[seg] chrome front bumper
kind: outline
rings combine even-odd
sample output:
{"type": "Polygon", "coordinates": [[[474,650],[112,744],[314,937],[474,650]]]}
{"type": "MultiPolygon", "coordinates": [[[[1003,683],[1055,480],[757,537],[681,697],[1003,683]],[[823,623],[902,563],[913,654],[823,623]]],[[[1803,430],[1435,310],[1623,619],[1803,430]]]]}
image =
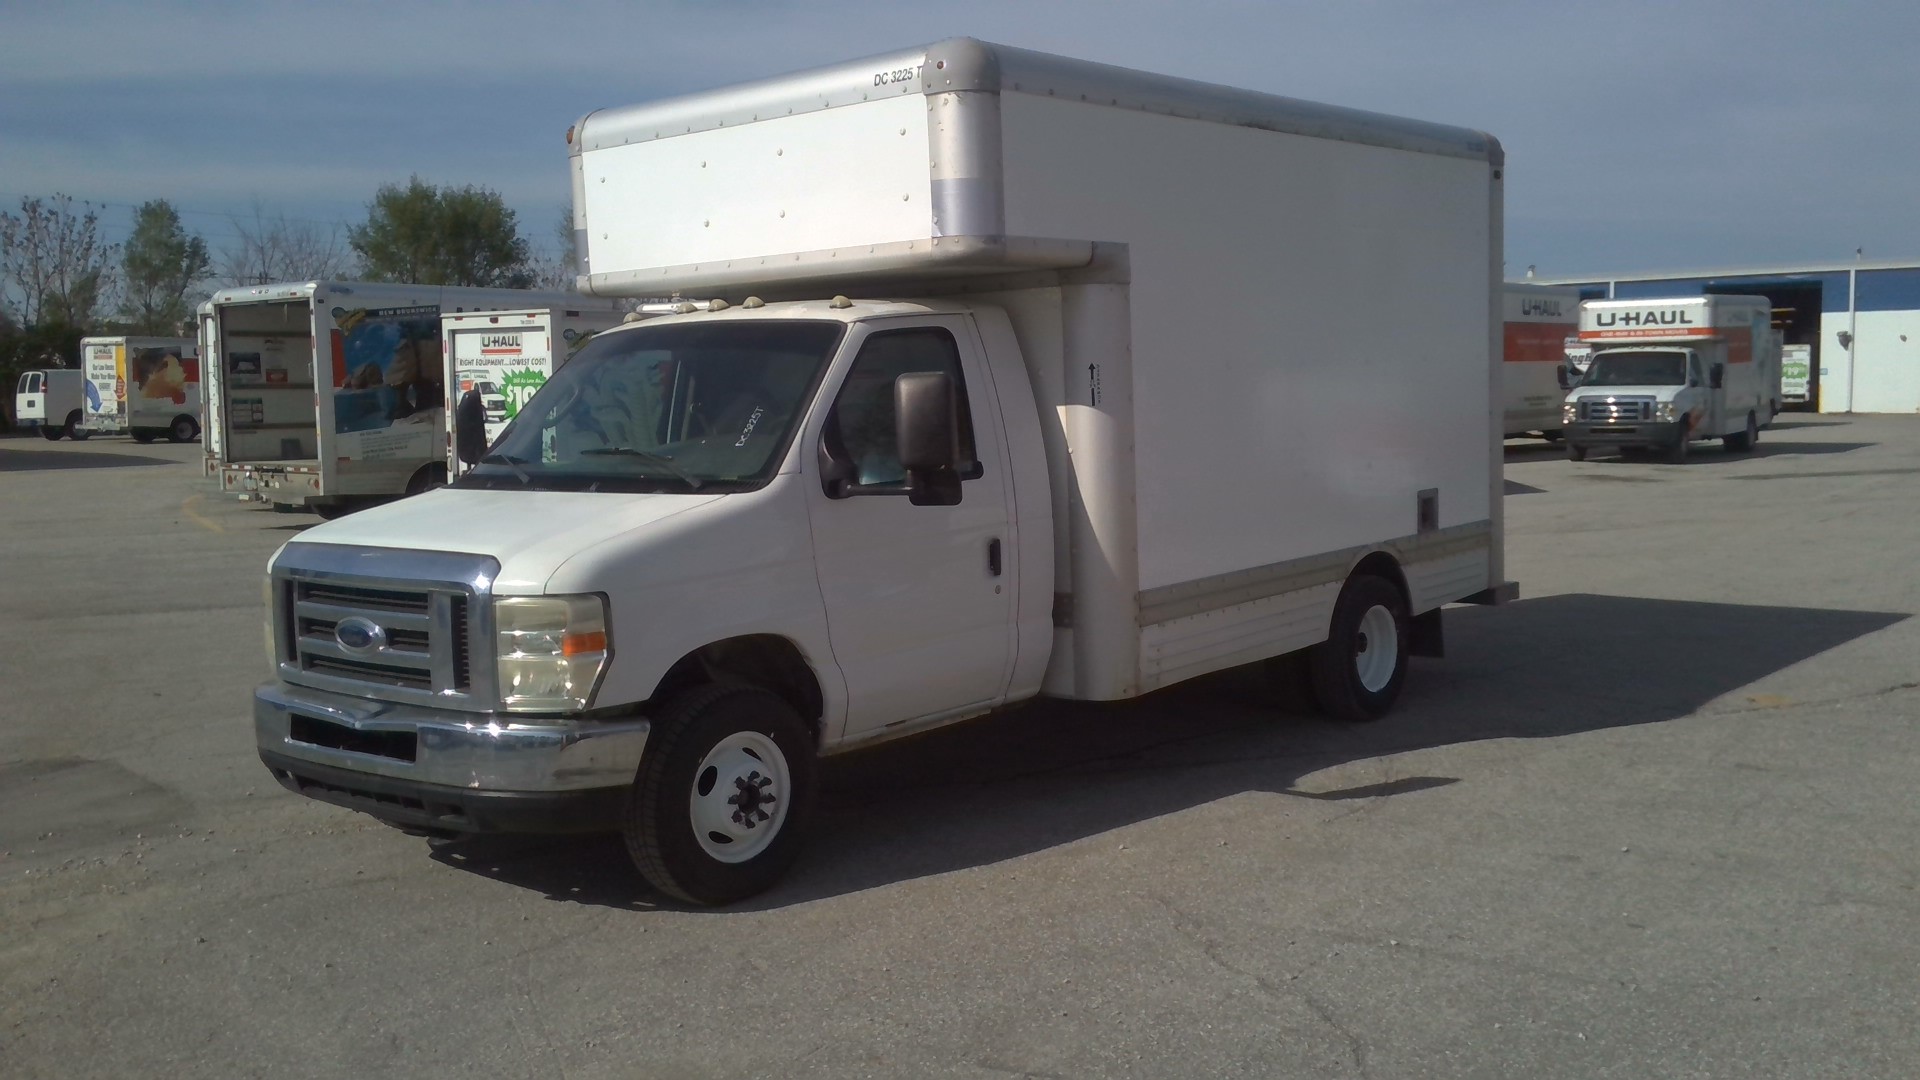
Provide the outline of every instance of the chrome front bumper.
{"type": "Polygon", "coordinates": [[[645,719],[612,722],[517,721],[497,714],[476,714],[368,700],[273,682],[256,689],[254,703],[256,742],[263,761],[290,790],[401,823],[460,831],[569,831],[604,827],[634,779],[651,727],[645,719]]]}

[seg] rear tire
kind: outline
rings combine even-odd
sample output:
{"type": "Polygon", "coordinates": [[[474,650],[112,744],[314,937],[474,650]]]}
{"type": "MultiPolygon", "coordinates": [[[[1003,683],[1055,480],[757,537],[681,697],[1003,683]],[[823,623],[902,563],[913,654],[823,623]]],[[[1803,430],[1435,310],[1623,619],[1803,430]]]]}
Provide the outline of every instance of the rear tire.
{"type": "Polygon", "coordinates": [[[76,441],[84,441],[90,437],[92,433],[80,427],[83,420],[82,412],[75,410],[69,414],[65,424],[64,433],[67,438],[76,441]]]}
{"type": "Polygon", "coordinates": [[[644,878],[658,891],[694,905],[720,905],[744,899],[772,887],[796,859],[815,792],[815,748],[809,727],[786,701],[759,687],[721,684],[696,687],[674,698],[657,717],[636,777],[623,834],[630,857],[644,878]]]}
{"type": "Polygon", "coordinates": [[[306,508],[324,520],[335,520],[353,511],[356,507],[351,503],[343,501],[325,501],[317,500],[308,503],[306,508]]]}
{"type": "Polygon", "coordinates": [[[1405,600],[1395,584],[1369,573],[1351,577],[1341,592],[1331,619],[1329,639],[1311,650],[1311,668],[1314,693],[1323,711],[1331,718],[1349,721],[1372,721],[1387,714],[1399,696],[1406,675],[1410,618],[1405,600]]]}
{"type": "Polygon", "coordinates": [[[182,416],[176,418],[170,426],[168,433],[169,440],[176,443],[185,443],[197,438],[200,432],[198,423],[190,417],[182,416]]]}
{"type": "Polygon", "coordinates": [[[1726,451],[1730,453],[1751,453],[1757,443],[1759,432],[1759,424],[1755,413],[1750,412],[1747,416],[1744,430],[1740,433],[1723,437],[1722,441],[1726,451]]]}

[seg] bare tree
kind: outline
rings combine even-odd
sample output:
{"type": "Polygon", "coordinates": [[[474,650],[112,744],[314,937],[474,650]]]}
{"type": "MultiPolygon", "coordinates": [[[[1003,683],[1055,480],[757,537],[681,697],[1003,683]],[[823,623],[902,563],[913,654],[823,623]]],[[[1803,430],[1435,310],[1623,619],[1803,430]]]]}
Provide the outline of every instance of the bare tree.
{"type": "Polygon", "coordinates": [[[353,266],[343,230],[337,226],[325,226],[276,214],[271,216],[256,202],[250,219],[232,218],[237,239],[221,252],[216,276],[224,285],[235,286],[332,279],[349,276],[353,266]]]}
{"type": "Polygon", "coordinates": [[[577,288],[578,256],[572,203],[570,199],[560,210],[555,220],[553,236],[558,244],[558,257],[536,256],[529,259],[529,266],[532,271],[535,287],[559,291],[572,291],[577,288]]]}
{"type": "Polygon", "coordinates": [[[78,213],[71,197],[57,193],[49,199],[22,198],[19,216],[0,212],[0,295],[27,328],[52,323],[89,329],[114,288],[117,245],[106,244],[98,234],[98,212],[90,203],[80,202],[78,213]]]}

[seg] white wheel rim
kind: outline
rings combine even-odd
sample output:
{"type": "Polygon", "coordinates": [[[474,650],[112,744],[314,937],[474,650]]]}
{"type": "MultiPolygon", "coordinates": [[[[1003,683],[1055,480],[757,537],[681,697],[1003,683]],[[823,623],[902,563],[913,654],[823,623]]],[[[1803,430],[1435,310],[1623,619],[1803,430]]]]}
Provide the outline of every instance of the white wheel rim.
{"type": "Polygon", "coordinates": [[[741,863],[756,857],[770,845],[783,826],[790,802],[791,776],[785,757],[770,737],[756,731],[742,731],[724,738],[709,751],[696,771],[689,799],[690,819],[697,840],[705,854],[723,863],[741,863]]]}
{"type": "Polygon", "coordinates": [[[1356,674],[1362,686],[1370,693],[1378,693],[1390,682],[1398,665],[1399,645],[1393,612],[1383,606],[1377,605],[1368,609],[1360,620],[1354,644],[1356,674]]]}

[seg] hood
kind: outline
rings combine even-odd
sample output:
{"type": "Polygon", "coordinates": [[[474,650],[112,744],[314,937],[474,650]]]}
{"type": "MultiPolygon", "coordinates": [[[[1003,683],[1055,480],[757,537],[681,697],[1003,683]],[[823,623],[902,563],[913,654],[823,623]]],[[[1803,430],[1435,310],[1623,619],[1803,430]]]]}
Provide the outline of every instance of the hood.
{"type": "Polygon", "coordinates": [[[728,497],[724,494],[555,492],[442,488],[355,513],[307,530],[288,546],[307,543],[480,554],[497,558],[502,568],[494,587],[501,593],[538,593],[559,566],[575,555],[602,542],[728,497]]]}

